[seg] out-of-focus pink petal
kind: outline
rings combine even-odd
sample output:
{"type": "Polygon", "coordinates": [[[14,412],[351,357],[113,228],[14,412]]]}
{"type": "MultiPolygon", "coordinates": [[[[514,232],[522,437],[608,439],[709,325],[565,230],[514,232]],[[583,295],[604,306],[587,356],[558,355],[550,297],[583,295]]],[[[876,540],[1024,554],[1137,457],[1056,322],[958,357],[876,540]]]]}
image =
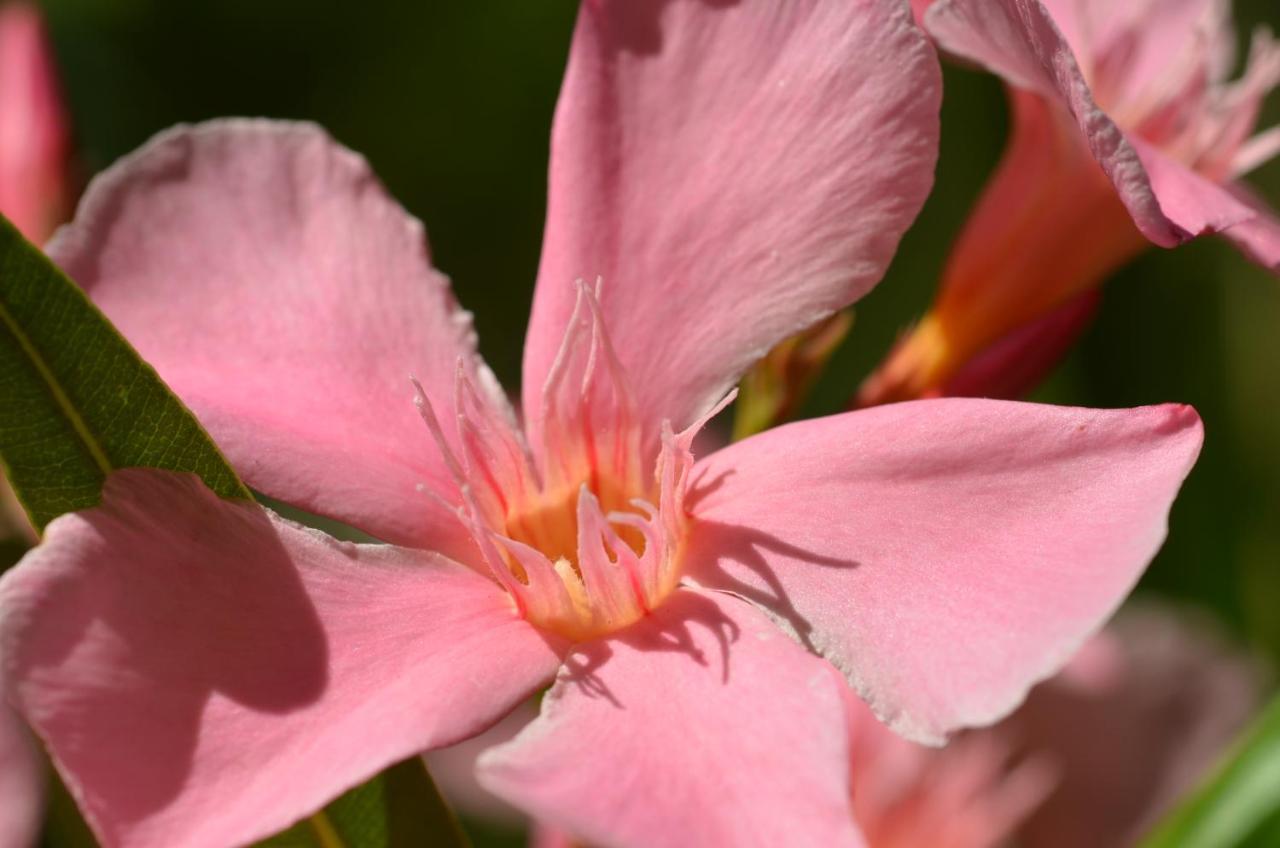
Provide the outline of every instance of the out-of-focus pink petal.
{"type": "Polygon", "coordinates": [[[922,25],[925,13],[935,0],[910,0],[913,15],[918,25],[922,25]]]}
{"type": "Polygon", "coordinates": [[[69,201],[67,168],[70,146],[68,120],[63,106],[51,49],[38,7],[26,2],[13,2],[0,7],[0,209],[28,239],[42,243],[62,219],[69,201]]]}
{"type": "Polygon", "coordinates": [[[549,824],[578,835],[588,843],[615,846],[696,846],[861,845],[850,810],[848,763],[850,744],[845,716],[847,688],[829,665],[807,653],[750,605],[722,594],[680,589],[649,617],[611,638],[581,645],[569,658],[542,706],[542,715],[510,743],[480,757],[481,782],[549,824]]]}
{"type": "MultiPolygon", "coordinates": [[[[1106,277],[1149,246],[1099,166],[1081,140],[1073,118],[1059,102],[1036,93],[1010,87],[1010,137],[996,172],[991,176],[948,257],[934,305],[926,316],[899,341],[889,357],[861,387],[856,402],[864,406],[950,393],[984,394],[950,385],[957,374],[994,345],[1016,333],[1022,347],[1066,345],[1058,317],[1046,317],[1100,284],[1106,277]]],[[[1024,376],[1033,380],[1037,375],[1029,367],[1024,376]]]]}
{"type": "Polygon", "coordinates": [[[1146,152],[1132,135],[1127,136],[1096,102],[1070,46],[1039,0],[938,0],[926,15],[927,28],[945,49],[979,63],[1013,84],[1059,101],[1070,110],[1092,154],[1116,188],[1117,193],[1142,233],[1158,245],[1169,247],[1206,232],[1219,232],[1249,217],[1248,210],[1219,193],[1207,193],[1212,184],[1166,161],[1160,154],[1146,152]]]}
{"type": "Polygon", "coordinates": [[[421,483],[449,497],[455,485],[413,403],[412,373],[420,380],[444,421],[451,422],[456,365],[484,376],[468,314],[457,309],[446,278],[431,267],[422,227],[387,196],[362,158],[336,144],[315,125],[230,119],[166,131],[91,183],[72,224],[60,230],[48,250],[198,415],[250,486],[309,511],[339,518],[381,538],[468,557],[473,545],[453,515],[416,488],[421,483]]]}
{"type": "Polygon", "coordinates": [[[1280,218],[1265,200],[1240,183],[1229,187],[1235,197],[1254,211],[1254,217],[1227,229],[1224,234],[1226,238],[1235,244],[1252,260],[1274,272],[1280,273],[1280,218]]]}
{"type": "Polygon", "coordinates": [[[575,278],[602,279],[604,321],[633,388],[634,406],[654,423],[669,417],[678,431],[719,398],[745,369],[777,343],[864,294],[880,277],[932,184],[940,86],[936,58],[903,4],[886,0],[795,0],[783,4],[595,0],[582,6],[554,128],[547,231],[524,362],[524,407],[536,432],[542,389],[575,304],[575,278]]]}
{"type": "Polygon", "coordinates": [[[45,769],[26,727],[18,715],[0,700],[0,845],[27,848],[36,844],[43,815],[45,769]]]}
{"type": "Polygon", "coordinates": [[[0,644],[15,704],[41,736],[89,822],[106,846],[239,845],[282,828],[389,763],[481,731],[553,675],[559,663],[558,651],[516,613],[502,590],[470,569],[432,553],[345,544],[283,521],[253,505],[222,502],[191,477],[134,469],[109,478],[101,507],[59,518],[48,527],[44,542],[0,582],[0,644]]]}
{"type": "Polygon", "coordinates": [[[1230,162],[1230,176],[1241,177],[1280,154],[1280,126],[1276,126],[1262,132],[1242,144],[1230,162]]]}
{"type": "Polygon", "coordinates": [[[947,399],[897,404],[782,427],[737,443],[699,463],[690,499],[694,521],[685,558],[691,579],[753,599],[841,669],[880,716],[908,738],[937,742],[953,729],[996,721],[1018,704],[1031,684],[1053,673],[1121,601],[1164,539],[1168,508],[1200,448],[1202,429],[1195,411],[1181,405],[1105,411],[972,399],[947,399]]]}
{"type": "Polygon", "coordinates": [[[1014,331],[969,360],[944,387],[943,395],[1016,399],[1036,386],[1062,359],[1094,319],[1101,299],[1100,291],[1093,289],[1079,295],[1042,317],[1014,331]]]}
{"type": "Polygon", "coordinates": [[[452,808],[462,814],[492,822],[518,826],[528,820],[524,814],[479,785],[476,774],[476,759],[488,749],[507,742],[537,717],[537,707],[532,699],[519,705],[500,721],[483,733],[469,738],[457,744],[435,750],[425,756],[432,778],[452,808]]]}
{"type": "Polygon", "coordinates": [[[851,734],[856,741],[851,764],[855,817],[869,844],[875,848],[989,848],[1006,844],[1017,828],[1053,788],[1055,775],[1052,765],[1034,754],[1021,760],[1010,740],[986,730],[962,735],[941,749],[926,747],[902,738],[879,721],[865,704],[856,701],[850,708],[851,734]]]}
{"type": "Polygon", "coordinates": [[[1124,102],[1167,92],[1170,81],[1205,66],[1215,78],[1229,70],[1235,43],[1220,43],[1220,35],[1229,34],[1230,0],[1128,0],[1118,3],[1113,0],[1041,0],[1068,42],[1086,77],[1111,100],[1124,102]]]}
{"type": "Polygon", "coordinates": [[[993,732],[1054,762],[1060,774],[1057,788],[1019,830],[1019,843],[1036,848],[1072,848],[1083,845],[1111,848],[1132,845],[1199,780],[1251,717],[1259,702],[1259,668],[1235,650],[1206,621],[1168,608],[1138,605],[1125,610],[1059,676],[1033,689],[1024,706],[993,732]],[[1105,648],[1105,674],[1095,669],[1100,648],[1105,648]]]}
{"type": "Polygon", "coordinates": [[[529,848],[578,848],[578,846],[570,835],[556,828],[540,823],[534,823],[529,839],[529,848]]]}
{"type": "Polygon", "coordinates": [[[1256,216],[1253,210],[1235,198],[1229,190],[1188,168],[1141,139],[1129,139],[1138,154],[1152,190],[1158,199],[1162,212],[1190,237],[1210,233],[1221,233],[1256,216]]]}

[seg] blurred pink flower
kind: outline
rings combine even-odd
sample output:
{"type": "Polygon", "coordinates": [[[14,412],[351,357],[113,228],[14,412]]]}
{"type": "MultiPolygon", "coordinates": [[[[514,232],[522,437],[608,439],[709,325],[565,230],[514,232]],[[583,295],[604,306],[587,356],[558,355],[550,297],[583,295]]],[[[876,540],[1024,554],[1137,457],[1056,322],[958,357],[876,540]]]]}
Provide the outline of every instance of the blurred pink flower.
{"type": "Polygon", "coordinates": [[[1054,364],[1087,323],[1092,289],[1152,243],[1169,248],[1204,233],[1220,232],[1263,266],[1280,270],[1280,220],[1239,178],[1280,151],[1280,127],[1253,135],[1262,99],[1280,80],[1280,49],[1267,31],[1256,32],[1244,76],[1231,82],[1235,38],[1228,0],[937,0],[924,15],[926,27],[942,49],[978,63],[1004,78],[1010,88],[1011,134],[1004,156],[952,250],[933,306],[861,389],[860,405],[947,394],[1015,397],[1054,364]]]}
{"type": "Polygon", "coordinates": [[[39,835],[42,818],[45,774],[45,768],[24,721],[0,700],[0,845],[21,847],[34,845],[39,835]]]}
{"type": "Polygon", "coordinates": [[[992,848],[1010,842],[1028,848],[1119,848],[1133,844],[1201,778],[1257,710],[1263,675],[1257,663],[1231,647],[1209,622],[1190,612],[1140,603],[1122,612],[1107,630],[1092,639],[1057,676],[1033,689],[1022,707],[998,726],[959,734],[945,749],[927,749],[899,738],[863,710],[854,712],[855,733],[864,743],[854,751],[854,812],[871,848],[926,845],[936,848],[992,848]]]}
{"type": "Polygon", "coordinates": [[[65,218],[70,200],[68,164],[70,152],[70,131],[59,88],[51,49],[38,8],[24,1],[0,5],[0,211],[29,239],[41,244],[65,218]]]}
{"type": "Polygon", "coordinates": [[[355,526],[393,544],[346,546],[249,504],[221,502],[193,478],[134,469],[112,475],[99,507],[53,521],[42,544],[0,582],[0,636],[14,693],[103,843],[142,846],[239,844],[280,829],[388,763],[478,734],[554,678],[537,719],[514,739],[480,757],[482,784],[529,814],[607,845],[860,844],[849,801],[849,683],[899,732],[926,742],[1003,716],[1113,611],[1163,540],[1169,505],[1201,446],[1199,417],[1181,405],[1109,412],[970,400],[920,402],[799,423],[739,442],[695,463],[690,440],[746,368],[777,343],[859,298],[879,279],[930,187],[937,142],[938,72],[933,52],[898,1],[746,3],[591,1],[582,6],[553,132],[548,224],[524,360],[523,427],[476,352],[474,332],[424,251],[422,229],[385,195],[363,161],[308,125],[233,120],[167,132],[99,177],[49,250],[200,417],[253,488],[355,526]],[[404,385],[416,373],[416,412],[404,385]]]}

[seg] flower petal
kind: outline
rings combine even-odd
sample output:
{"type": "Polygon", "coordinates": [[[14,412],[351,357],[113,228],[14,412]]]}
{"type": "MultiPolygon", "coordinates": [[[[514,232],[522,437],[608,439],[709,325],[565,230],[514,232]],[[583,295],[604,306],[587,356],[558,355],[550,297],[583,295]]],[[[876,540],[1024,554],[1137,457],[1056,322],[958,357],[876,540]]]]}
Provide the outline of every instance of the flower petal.
{"type": "Polygon", "coordinates": [[[0,582],[0,643],[15,704],[39,732],[90,823],[105,846],[239,845],[283,828],[391,762],[481,731],[555,673],[558,651],[516,614],[502,591],[472,570],[431,553],[345,544],[281,520],[253,505],[222,502],[191,477],[133,469],[110,477],[101,507],[56,519],[42,543],[0,582]]]}
{"type": "Polygon", "coordinates": [[[631,383],[634,405],[655,423],[668,417],[679,431],[720,398],[741,373],[775,344],[861,296],[878,281],[931,186],[937,144],[940,83],[936,57],[904,5],[888,0],[797,0],[783,4],[604,0],[583,3],[554,128],[547,231],[524,362],[524,407],[536,431],[543,386],[574,307],[576,278],[603,280],[601,300],[608,332],[631,383]]]}
{"type": "Polygon", "coordinates": [[[694,521],[686,555],[691,580],[754,599],[842,670],[881,717],[908,738],[935,743],[955,728],[993,722],[1017,705],[1030,685],[1054,672],[1119,603],[1163,541],[1169,505],[1199,450],[1202,429],[1193,409],[1177,406],[1101,411],[972,399],[947,399],[897,404],[783,427],[732,445],[699,464],[690,500],[694,521]]]}
{"type": "Polygon", "coordinates": [[[39,6],[25,2],[12,2],[0,7],[0,106],[0,210],[29,239],[40,244],[65,217],[70,205],[68,169],[71,133],[57,78],[53,54],[39,6]]]}
{"type": "Polygon", "coordinates": [[[1151,145],[1133,137],[1128,141],[1137,152],[1152,191],[1165,215],[1189,236],[1224,232],[1237,225],[1255,219],[1256,213],[1232,194],[1228,188],[1221,186],[1181,164],[1151,145]]]}
{"type": "Polygon", "coordinates": [[[1031,391],[1058,365],[1089,326],[1097,312],[1101,298],[1099,289],[1089,289],[1040,317],[1018,328],[1000,339],[963,365],[945,385],[942,394],[946,396],[986,397],[1016,399],[1031,391]]]}
{"type": "Polygon", "coordinates": [[[512,741],[480,756],[480,781],[547,824],[566,830],[591,843],[621,846],[689,846],[862,845],[852,820],[849,790],[850,742],[845,714],[848,689],[828,664],[808,654],[752,607],[724,594],[679,589],[656,612],[615,637],[582,645],[567,660],[554,687],[544,699],[541,716],[512,741]]]}
{"type": "Polygon", "coordinates": [[[0,845],[21,847],[36,845],[43,816],[45,768],[26,728],[20,717],[0,700],[0,845]]]}
{"type": "Polygon", "coordinates": [[[200,417],[248,484],[272,497],[345,521],[381,538],[461,555],[472,550],[467,533],[448,511],[414,488],[421,483],[449,496],[454,484],[414,406],[410,374],[417,375],[445,421],[451,420],[455,368],[460,357],[471,374],[488,374],[476,353],[468,314],[458,309],[445,278],[431,267],[421,226],[387,196],[365,162],[313,125],[231,119],[169,130],[109,169],[92,183],[72,224],[58,234],[48,250],[200,417]]]}
{"type": "Polygon", "coordinates": [[[1034,91],[1065,104],[1078,125],[1084,141],[1113,184],[1141,232],[1158,245],[1170,247],[1207,232],[1220,231],[1251,216],[1248,210],[1221,192],[1207,192],[1214,186],[1122,132],[1113,120],[1098,106],[1068,42],[1039,0],[938,0],[925,15],[928,30],[946,50],[977,62],[1016,86],[1034,91]]]}
{"type": "Polygon", "coordinates": [[[1275,273],[1280,273],[1280,218],[1265,200],[1243,184],[1235,184],[1229,188],[1239,201],[1251,207],[1255,217],[1228,228],[1223,235],[1238,247],[1252,260],[1275,273]]]}
{"type": "Polygon", "coordinates": [[[1090,642],[1059,675],[1032,690],[1024,706],[991,732],[1000,734],[1058,766],[1059,786],[1020,830],[1020,843],[1045,848],[1067,848],[1086,845],[1113,848],[1134,845],[1198,783],[1257,712],[1263,692],[1262,666],[1229,643],[1211,621],[1175,608],[1139,604],[1123,609],[1112,624],[1090,642]]]}

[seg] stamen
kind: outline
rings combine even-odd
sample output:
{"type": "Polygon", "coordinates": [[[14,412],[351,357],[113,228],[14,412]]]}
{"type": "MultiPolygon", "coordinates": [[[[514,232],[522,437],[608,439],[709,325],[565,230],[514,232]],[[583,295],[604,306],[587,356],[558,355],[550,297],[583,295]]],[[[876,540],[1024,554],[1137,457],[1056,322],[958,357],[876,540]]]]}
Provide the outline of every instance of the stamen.
{"type": "Polygon", "coordinates": [[[441,426],[428,397],[416,377],[411,375],[410,380],[415,389],[414,403],[425,423],[452,476],[459,486],[465,485],[467,479],[461,466],[444,436],[441,426]]]}
{"type": "Polygon", "coordinates": [[[511,416],[502,416],[503,407],[476,386],[464,361],[456,369],[453,400],[456,416],[456,438],[451,445],[423,388],[415,378],[415,402],[459,490],[455,499],[427,492],[450,508],[469,531],[495,580],[510,594],[519,613],[533,623],[574,639],[585,639],[626,626],[652,611],[678,585],[683,540],[688,522],[683,506],[693,461],[691,446],[697,431],[735,398],[733,391],[680,434],[664,421],[657,449],[647,460],[642,456],[642,434],[632,408],[623,368],[610,342],[599,301],[601,282],[593,290],[578,280],[574,311],[542,391],[541,450],[533,455],[511,416]]]}

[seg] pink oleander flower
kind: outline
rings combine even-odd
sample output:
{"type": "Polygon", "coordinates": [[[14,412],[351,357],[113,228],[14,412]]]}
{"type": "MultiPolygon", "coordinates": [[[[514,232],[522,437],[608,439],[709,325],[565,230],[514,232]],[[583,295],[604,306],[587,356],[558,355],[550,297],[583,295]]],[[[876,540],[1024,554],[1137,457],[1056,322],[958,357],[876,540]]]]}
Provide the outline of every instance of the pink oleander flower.
{"type": "Polygon", "coordinates": [[[42,544],[0,582],[0,645],[15,702],[35,727],[99,838],[108,846],[237,845],[282,828],[391,762],[476,735],[552,681],[533,724],[480,759],[484,786],[535,817],[604,845],[860,845],[849,796],[850,714],[857,691],[896,731],[923,742],[1002,717],[1113,611],[1163,540],[1169,505],[1201,446],[1200,420],[1185,406],[1099,411],[973,400],[924,401],[793,424],[693,460],[690,440],[748,366],[779,342],[857,299],[878,280],[929,188],[936,152],[939,79],[935,56],[904,6],[892,0],[729,4],[592,0],[581,11],[554,125],[547,230],[524,357],[522,425],[476,352],[474,333],[424,249],[422,228],[385,195],[363,161],[308,125],[233,120],[168,131],[100,176],[49,250],[198,414],[249,484],[265,494],[361,528],[388,544],[345,545],[250,504],[221,502],[191,477],[128,469],[109,478],[101,506],[53,521],[42,544]]]}
{"type": "Polygon", "coordinates": [[[1229,0],[940,0],[914,4],[940,48],[984,66],[1009,84],[1012,131],[1003,157],[952,250],[933,306],[864,385],[857,398],[862,405],[943,394],[1018,396],[1052,366],[1088,323],[1099,284],[1152,243],[1168,248],[1205,233],[1220,233],[1265,267],[1280,271],[1280,219],[1239,180],[1280,151],[1280,127],[1254,135],[1261,101],[1280,81],[1280,47],[1265,30],[1257,32],[1242,78],[1229,80],[1235,59],[1229,0]]]}
{"type": "Polygon", "coordinates": [[[39,835],[43,809],[45,774],[45,767],[23,721],[5,703],[0,703],[0,844],[17,848],[34,845],[39,835]]]}
{"type": "Polygon", "coordinates": [[[29,239],[42,243],[67,214],[70,197],[68,162],[70,151],[70,127],[61,96],[53,56],[38,8],[24,1],[0,5],[0,210],[29,239]]]}
{"type": "Polygon", "coordinates": [[[1122,612],[1104,632],[1092,638],[1058,675],[1036,687],[1016,712],[995,727],[966,731],[941,750],[924,748],[894,735],[865,710],[855,711],[853,735],[863,741],[853,752],[854,811],[870,847],[880,848],[926,845],[936,848],[993,848],[1010,843],[1031,848],[1120,848],[1134,844],[1202,778],[1252,716],[1259,703],[1262,674],[1258,664],[1231,647],[1208,622],[1181,610],[1141,603],[1122,612]]]}

